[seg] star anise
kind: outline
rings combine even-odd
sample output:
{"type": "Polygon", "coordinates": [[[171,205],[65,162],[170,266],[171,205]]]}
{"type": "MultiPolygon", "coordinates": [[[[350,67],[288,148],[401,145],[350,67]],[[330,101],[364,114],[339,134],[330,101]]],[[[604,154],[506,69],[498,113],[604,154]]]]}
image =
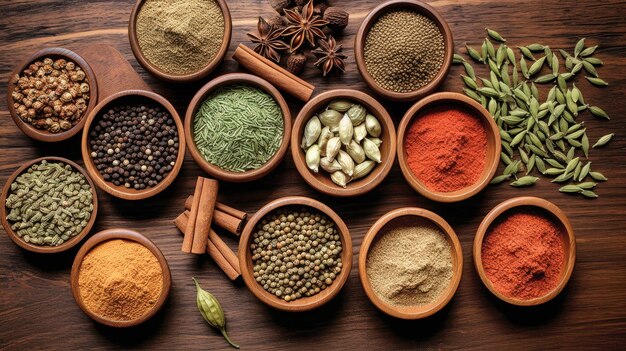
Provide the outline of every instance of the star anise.
{"type": "Polygon", "coordinates": [[[278,29],[268,23],[261,17],[259,17],[258,26],[257,24],[258,35],[251,33],[247,33],[253,43],[257,44],[253,50],[259,54],[269,59],[279,62],[281,56],[280,51],[289,49],[289,46],[281,40],[282,30],[278,29]]]}
{"type": "Polygon", "coordinates": [[[283,36],[290,38],[290,52],[295,52],[306,40],[311,47],[316,47],[316,38],[325,39],[326,37],[322,30],[329,22],[314,14],[314,10],[313,1],[311,0],[302,8],[301,14],[294,9],[285,9],[284,12],[288,22],[288,27],[283,31],[283,36]]]}
{"type": "Polygon", "coordinates": [[[345,65],[344,60],[348,57],[341,53],[342,49],[342,45],[337,45],[336,40],[330,35],[327,40],[321,39],[319,42],[319,47],[312,51],[319,59],[313,64],[322,70],[324,77],[335,68],[340,69],[343,73],[345,70],[345,65]]]}

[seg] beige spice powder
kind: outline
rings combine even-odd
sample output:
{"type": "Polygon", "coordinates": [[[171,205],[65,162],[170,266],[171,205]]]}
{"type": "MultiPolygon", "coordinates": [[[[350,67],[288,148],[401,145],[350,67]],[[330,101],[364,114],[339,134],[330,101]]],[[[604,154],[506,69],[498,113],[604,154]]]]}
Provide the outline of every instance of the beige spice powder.
{"type": "Polygon", "coordinates": [[[450,284],[453,274],[451,248],[442,231],[434,224],[425,220],[420,220],[409,225],[396,226],[384,232],[379,233],[379,238],[373,244],[368,254],[366,262],[366,271],[374,292],[384,301],[395,306],[417,306],[427,304],[437,299],[450,284]]]}
{"type": "Polygon", "coordinates": [[[138,13],[136,24],[136,31],[140,49],[148,61],[164,72],[175,75],[180,75],[193,73],[202,69],[216,56],[223,41],[225,24],[223,14],[219,5],[216,0],[190,0],[182,1],[160,0],[146,0],[138,13]]]}

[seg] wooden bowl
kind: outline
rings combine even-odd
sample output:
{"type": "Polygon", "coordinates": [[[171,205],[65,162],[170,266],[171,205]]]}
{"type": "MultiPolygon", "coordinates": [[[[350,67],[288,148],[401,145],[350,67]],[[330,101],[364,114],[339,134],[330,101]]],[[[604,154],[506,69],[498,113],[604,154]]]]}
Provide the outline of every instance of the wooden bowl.
{"type": "Polygon", "coordinates": [[[3,188],[0,197],[0,220],[8,236],[19,246],[28,251],[39,253],[57,253],[65,251],[73,247],[85,238],[93,226],[97,215],[98,205],[97,193],[94,184],[86,171],[80,166],[70,160],[59,157],[50,156],[39,158],[26,162],[15,171],[8,179],[3,188]],[[10,187],[17,177],[24,172],[31,166],[44,160],[51,162],[68,164],[81,173],[86,179],[91,188],[93,208],[90,218],[85,228],[77,235],[64,242],[63,244],[56,246],[49,246],[37,245],[25,242],[22,238],[18,236],[16,232],[12,230],[11,225],[6,218],[8,213],[5,204],[10,191],[10,187]]]}
{"type": "Polygon", "coordinates": [[[406,207],[390,211],[377,220],[364,237],[359,253],[359,276],[367,296],[378,309],[385,313],[394,317],[409,320],[421,319],[433,315],[447,305],[454,295],[461,280],[463,264],[462,248],[455,232],[445,220],[436,214],[424,209],[412,207],[406,207]],[[399,224],[408,225],[425,219],[438,226],[445,235],[445,239],[450,243],[453,271],[453,275],[450,284],[435,301],[419,306],[393,306],[382,299],[377,295],[372,286],[366,270],[367,256],[372,245],[382,231],[384,233],[389,229],[399,224]]]}
{"type": "Polygon", "coordinates": [[[95,321],[108,326],[115,327],[130,327],[138,325],[149,319],[159,311],[166,301],[170,291],[171,283],[171,273],[167,261],[162,253],[154,243],[141,234],[133,230],[116,228],[118,229],[110,229],[99,232],[91,237],[81,248],[78,252],[74,260],[71,271],[70,281],[73,297],[83,312],[95,321]],[[84,258],[90,250],[99,244],[113,239],[120,239],[134,241],[146,247],[157,259],[161,267],[163,278],[162,292],[158,299],[150,311],[137,319],[126,321],[112,320],[98,315],[89,310],[82,300],[80,295],[78,282],[80,267],[84,258]]]}
{"type": "Polygon", "coordinates": [[[325,304],[337,295],[348,279],[352,264],[352,243],[350,234],[346,225],[342,220],[331,208],[320,202],[306,197],[295,196],[279,198],[265,205],[249,220],[243,231],[240,239],[238,256],[244,282],[255,297],[267,305],[276,309],[289,312],[300,312],[312,310],[325,304]],[[262,220],[267,214],[279,208],[292,206],[297,207],[309,207],[324,213],[336,224],[342,245],[341,257],[343,266],[341,271],[330,286],[313,296],[300,298],[293,301],[287,302],[266,291],[253,277],[253,264],[249,247],[252,240],[252,236],[258,222],[262,220]]]}
{"type": "Polygon", "coordinates": [[[414,101],[429,94],[438,88],[444,81],[451,67],[454,48],[454,43],[452,33],[446,21],[434,8],[427,4],[420,1],[412,0],[392,0],[380,4],[371,11],[363,21],[357,33],[355,40],[355,58],[358,70],[366,83],[375,93],[393,101],[414,101]],[[406,93],[397,92],[381,87],[374,79],[367,70],[364,52],[365,42],[368,34],[371,28],[381,16],[392,10],[405,9],[412,10],[429,18],[436,24],[443,35],[444,39],[445,54],[444,61],[437,75],[426,85],[414,91],[406,93]]]}
{"type": "Polygon", "coordinates": [[[187,110],[185,118],[185,136],[189,150],[193,158],[202,169],[213,177],[224,181],[233,182],[247,182],[257,180],[265,176],[278,166],[284,157],[289,145],[289,139],[291,131],[291,116],[289,108],[283,97],[275,87],[265,80],[254,75],[242,73],[229,73],[212,80],[202,87],[196,94],[191,101],[187,110]],[[222,169],[206,161],[198,149],[193,136],[193,124],[197,111],[208,96],[219,88],[237,84],[245,84],[259,88],[274,98],[281,110],[284,124],[284,130],[281,145],[275,155],[264,165],[260,168],[243,172],[233,172],[222,169]]]}
{"type": "Polygon", "coordinates": [[[483,220],[478,229],[474,240],[473,251],[474,266],[480,278],[489,291],[502,300],[508,303],[519,306],[534,306],[542,304],[551,300],[555,297],[563,290],[570,278],[574,268],[576,257],[576,244],[574,232],[569,220],[565,214],[559,207],[548,201],[540,198],[532,197],[517,197],[504,201],[491,210],[483,220]],[[563,236],[565,260],[558,285],[546,295],[536,298],[526,300],[505,296],[496,289],[488,278],[483,267],[481,254],[482,250],[483,241],[487,232],[496,219],[509,210],[524,208],[538,209],[549,215],[555,224],[563,226],[561,232],[563,236]]]}
{"type": "Polygon", "coordinates": [[[302,108],[295,121],[291,137],[291,152],[296,169],[307,183],[317,190],[328,195],[347,197],[362,195],[373,189],[381,183],[391,170],[395,159],[396,151],[396,134],[393,121],[383,106],[372,97],[360,91],[348,89],[336,89],[319,94],[312,99],[302,108]],[[340,98],[344,98],[364,106],[370,114],[374,115],[380,123],[382,128],[382,133],[380,137],[382,143],[380,147],[382,162],[375,167],[368,176],[351,182],[344,188],[333,183],[328,172],[320,169],[319,173],[311,172],[306,163],[306,153],[300,146],[305,127],[310,118],[326,107],[329,102],[340,98]]]}
{"type": "Polygon", "coordinates": [[[224,34],[221,46],[214,58],[210,61],[199,71],[180,75],[168,73],[162,70],[148,61],[141,50],[137,36],[136,29],[136,23],[139,12],[145,0],[137,0],[134,6],[130,16],[128,32],[131,48],[134,55],[141,66],[153,75],[162,80],[173,83],[188,83],[196,81],[206,77],[221,63],[229,47],[232,33],[232,22],[230,12],[227,4],[225,0],[215,0],[220,6],[224,19],[224,34]]]}
{"type": "Polygon", "coordinates": [[[114,94],[101,101],[93,110],[90,114],[87,119],[86,125],[83,131],[81,148],[83,160],[87,170],[98,187],[113,196],[127,200],[142,200],[156,195],[164,190],[174,181],[178,174],[183,163],[185,152],[185,141],[183,129],[183,124],[175,108],[163,97],[153,92],[142,90],[126,90],[114,94]],[[139,101],[137,100],[159,105],[167,110],[175,122],[178,132],[179,143],[178,156],[173,169],[164,179],[155,186],[141,190],[137,190],[133,188],[127,188],[123,186],[117,186],[110,182],[105,181],[102,175],[97,169],[91,156],[91,151],[88,143],[91,126],[96,119],[100,118],[101,112],[111,105],[122,103],[126,101],[139,101]]]}
{"type": "Polygon", "coordinates": [[[471,197],[483,190],[489,183],[495,174],[500,160],[501,144],[498,127],[487,110],[474,100],[462,94],[449,92],[443,92],[431,95],[419,101],[406,112],[399,126],[397,142],[398,160],[404,177],[411,187],[423,196],[432,200],[446,203],[462,201],[471,197]],[[441,192],[430,190],[416,177],[409,167],[404,149],[405,137],[412,121],[427,109],[442,104],[459,106],[472,112],[481,122],[487,134],[487,153],[485,166],[478,181],[471,186],[451,192],[441,192]]]}
{"type": "Polygon", "coordinates": [[[80,132],[85,124],[86,117],[90,112],[96,106],[98,98],[98,90],[96,78],[89,64],[80,56],[74,52],[64,48],[46,48],[38,51],[32,55],[13,71],[9,79],[7,90],[7,104],[10,115],[17,126],[24,134],[34,139],[45,142],[59,142],[70,138],[80,132]],[[17,114],[14,105],[12,94],[16,86],[12,79],[17,75],[21,75],[22,71],[27,68],[30,64],[36,61],[48,57],[55,59],[63,59],[74,62],[78,66],[85,72],[90,89],[87,107],[77,124],[68,130],[57,133],[52,133],[46,130],[36,128],[30,124],[22,120],[17,114]]]}

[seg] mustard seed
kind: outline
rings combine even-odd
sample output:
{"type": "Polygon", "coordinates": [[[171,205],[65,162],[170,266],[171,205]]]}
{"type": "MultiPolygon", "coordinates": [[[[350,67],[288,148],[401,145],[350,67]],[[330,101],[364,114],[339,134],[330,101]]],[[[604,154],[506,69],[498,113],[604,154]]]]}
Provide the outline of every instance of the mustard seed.
{"type": "Polygon", "coordinates": [[[432,20],[412,10],[401,9],[391,11],[383,15],[373,24],[366,37],[364,49],[364,54],[366,69],[378,85],[387,90],[402,93],[412,92],[426,85],[432,81],[443,65],[445,53],[443,34],[432,20]]]}

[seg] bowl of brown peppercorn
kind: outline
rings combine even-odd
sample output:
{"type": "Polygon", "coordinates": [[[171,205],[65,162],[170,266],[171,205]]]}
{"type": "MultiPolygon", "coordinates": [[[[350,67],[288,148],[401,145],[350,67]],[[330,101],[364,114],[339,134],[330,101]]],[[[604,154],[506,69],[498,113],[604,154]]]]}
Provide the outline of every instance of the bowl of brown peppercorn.
{"type": "Polygon", "coordinates": [[[81,150],[86,169],[98,187],[111,195],[128,200],[141,200],[158,194],[170,185],[177,176],[183,162],[185,150],[185,143],[182,121],[173,106],[163,97],[153,92],[142,90],[126,90],[115,94],[105,99],[95,107],[88,117],[83,131],[81,150]]]}
{"type": "Polygon", "coordinates": [[[270,307],[289,312],[299,312],[311,310],[323,305],[336,296],[347,281],[352,265],[352,242],[348,228],[338,215],[330,208],[321,202],[305,197],[283,197],[269,203],[260,209],[248,222],[241,235],[238,254],[243,280],[253,295],[270,307]]]}
{"type": "Polygon", "coordinates": [[[355,58],[359,72],[369,87],[379,95],[394,101],[414,101],[431,93],[443,83],[451,67],[454,47],[452,32],[444,18],[431,6],[416,0],[390,0],[379,5],[371,11],[363,21],[357,33],[355,41],[355,58]]]}
{"type": "Polygon", "coordinates": [[[37,140],[47,142],[56,142],[68,139],[81,131],[85,123],[87,115],[96,105],[98,96],[96,78],[88,63],[80,56],[72,51],[62,48],[47,48],[38,51],[22,63],[11,75],[8,83],[7,96],[9,113],[17,126],[25,135],[37,140]]]}

